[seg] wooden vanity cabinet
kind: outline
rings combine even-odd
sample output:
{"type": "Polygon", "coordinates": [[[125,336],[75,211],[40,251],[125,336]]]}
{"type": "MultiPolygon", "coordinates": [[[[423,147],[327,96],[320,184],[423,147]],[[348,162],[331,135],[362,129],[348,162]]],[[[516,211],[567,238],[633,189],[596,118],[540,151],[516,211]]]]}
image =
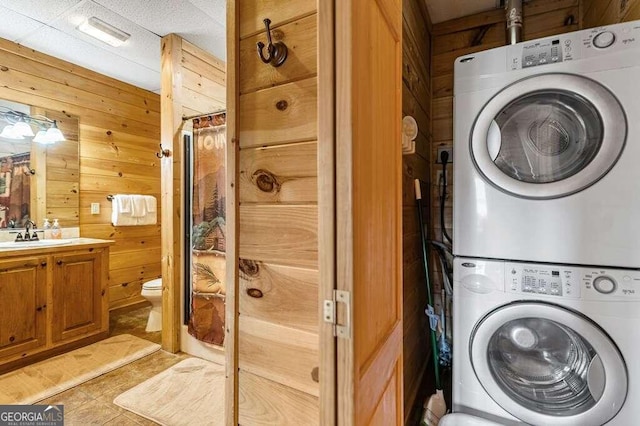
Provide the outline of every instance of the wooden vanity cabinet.
{"type": "Polygon", "coordinates": [[[91,244],[87,243],[9,252],[0,252],[0,374],[72,349],[106,338],[109,330],[108,307],[108,284],[109,242],[91,244]]]}
{"type": "Polygon", "coordinates": [[[107,300],[105,287],[106,279],[102,274],[107,270],[102,267],[102,251],[96,253],[70,254],[62,254],[53,256],[52,308],[51,336],[54,344],[63,343],[100,330],[105,323],[103,301],[107,300]]]}
{"type": "Polygon", "coordinates": [[[47,256],[31,256],[15,259],[0,260],[0,360],[27,351],[33,351],[45,347],[46,343],[47,256]]]}

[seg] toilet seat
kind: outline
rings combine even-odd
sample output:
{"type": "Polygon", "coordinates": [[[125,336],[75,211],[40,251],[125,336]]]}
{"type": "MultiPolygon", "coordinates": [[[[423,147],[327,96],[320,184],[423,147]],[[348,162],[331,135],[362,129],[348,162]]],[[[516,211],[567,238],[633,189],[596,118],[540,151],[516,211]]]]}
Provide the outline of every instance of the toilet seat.
{"type": "Polygon", "coordinates": [[[145,290],[157,290],[162,289],[162,278],[158,278],[158,279],[151,280],[144,283],[143,284],[142,289],[145,290]]]}

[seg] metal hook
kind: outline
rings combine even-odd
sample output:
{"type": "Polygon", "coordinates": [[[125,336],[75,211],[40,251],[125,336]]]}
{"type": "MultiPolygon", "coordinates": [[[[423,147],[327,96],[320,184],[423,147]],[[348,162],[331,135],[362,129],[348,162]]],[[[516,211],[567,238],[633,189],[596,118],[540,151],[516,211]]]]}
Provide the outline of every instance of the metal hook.
{"type": "Polygon", "coordinates": [[[160,152],[157,152],[156,155],[157,158],[170,157],[171,154],[169,149],[163,149],[161,144],[159,144],[160,150],[160,152]]]}
{"type": "Polygon", "coordinates": [[[274,43],[272,42],[270,26],[271,20],[267,18],[262,21],[265,23],[268,44],[267,47],[268,56],[265,58],[263,50],[266,45],[262,42],[257,42],[257,48],[258,54],[262,62],[271,64],[272,66],[277,67],[281,66],[287,58],[288,52],[287,46],[281,41],[274,43]]]}

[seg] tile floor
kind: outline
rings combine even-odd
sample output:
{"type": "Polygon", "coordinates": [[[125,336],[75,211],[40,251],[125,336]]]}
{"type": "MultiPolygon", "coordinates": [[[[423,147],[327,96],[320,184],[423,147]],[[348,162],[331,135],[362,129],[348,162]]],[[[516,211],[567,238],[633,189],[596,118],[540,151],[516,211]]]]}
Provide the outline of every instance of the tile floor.
{"type": "MultiPolygon", "coordinates": [[[[155,423],[119,407],[112,402],[116,396],[159,373],[188,357],[187,353],[171,354],[161,350],[146,357],[82,384],[76,387],[40,402],[37,404],[63,404],[65,412],[65,426],[110,425],[124,426],[133,425],[155,425],[155,423]]],[[[143,308],[137,310],[110,314],[110,335],[126,333],[160,343],[160,332],[147,334],[144,330],[149,308],[143,308]]]]}

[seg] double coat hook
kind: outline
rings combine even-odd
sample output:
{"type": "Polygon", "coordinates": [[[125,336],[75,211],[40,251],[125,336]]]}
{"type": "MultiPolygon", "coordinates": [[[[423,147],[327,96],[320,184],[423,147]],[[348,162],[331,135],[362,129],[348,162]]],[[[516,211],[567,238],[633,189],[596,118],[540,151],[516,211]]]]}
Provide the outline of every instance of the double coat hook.
{"type": "Polygon", "coordinates": [[[157,158],[170,157],[171,155],[171,151],[168,149],[164,149],[162,148],[162,144],[159,144],[160,150],[160,152],[156,152],[156,156],[157,158]]]}
{"type": "Polygon", "coordinates": [[[266,64],[270,63],[273,67],[278,67],[284,63],[287,58],[288,50],[287,46],[281,41],[274,43],[272,42],[270,26],[271,20],[267,18],[263,21],[265,25],[268,43],[267,48],[267,56],[265,56],[263,50],[265,46],[263,42],[257,42],[257,48],[258,54],[261,60],[266,64]]]}

